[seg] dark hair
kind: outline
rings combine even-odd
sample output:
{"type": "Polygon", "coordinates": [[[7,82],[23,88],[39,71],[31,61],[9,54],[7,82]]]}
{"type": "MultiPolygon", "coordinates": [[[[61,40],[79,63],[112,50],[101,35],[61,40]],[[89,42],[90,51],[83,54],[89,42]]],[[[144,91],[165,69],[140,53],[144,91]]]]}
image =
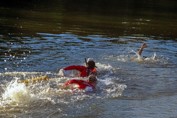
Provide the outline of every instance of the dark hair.
{"type": "Polygon", "coordinates": [[[97,82],[97,79],[95,75],[90,75],[89,78],[89,82],[94,83],[92,82],[97,82]]]}
{"type": "Polygon", "coordinates": [[[95,67],[95,62],[92,60],[88,61],[87,64],[88,68],[95,68],[96,66],[95,67]]]}

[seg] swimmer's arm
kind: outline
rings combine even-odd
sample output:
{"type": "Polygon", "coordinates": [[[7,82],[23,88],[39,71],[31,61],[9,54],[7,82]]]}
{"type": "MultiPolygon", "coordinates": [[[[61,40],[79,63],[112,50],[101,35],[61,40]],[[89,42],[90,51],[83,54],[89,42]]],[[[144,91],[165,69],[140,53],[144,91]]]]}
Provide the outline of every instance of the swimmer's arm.
{"type": "Polygon", "coordinates": [[[143,44],[140,48],[137,53],[140,55],[142,54],[143,50],[143,49],[147,47],[147,45],[148,44],[144,43],[143,44]]]}

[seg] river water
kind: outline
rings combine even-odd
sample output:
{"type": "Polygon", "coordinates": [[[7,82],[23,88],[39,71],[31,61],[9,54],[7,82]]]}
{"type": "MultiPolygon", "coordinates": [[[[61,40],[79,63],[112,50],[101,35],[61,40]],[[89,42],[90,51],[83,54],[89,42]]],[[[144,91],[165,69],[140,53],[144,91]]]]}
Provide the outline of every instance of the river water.
{"type": "Polygon", "coordinates": [[[41,1],[31,0],[29,3],[18,0],[14,2],[5,1],[0,3],[0,84],[0,117],[5,118],[65,118],[126,118],[177,118],[177,62],[177,13],[177,2],[173,0],[168,1],[162,0],[155,1],[151,0],[113,1],[100,0],[88,1],[78,0],[74,1],[70,0],[57,0],[49,1],[45,0],[41,1]],[[97,91],[94,93],[86,93],[82,91],[73,92],[61,89],[58,86],[63,84],[70,77],[60,77],[58,74],[59,69],[69,65],[84,65],[84,58],[93,58],[96,62],[98,73],[98,80],[97,91]],[[39,82],[26,86],[22,83],[18,83],[19,80],[34,78],[47,75],[50,79],[47,81],[39,82]],[[144,51],[142,55],[148,57],[142,60],[136,56],[136,50],[145,42],[148,46],[144,51]]]}

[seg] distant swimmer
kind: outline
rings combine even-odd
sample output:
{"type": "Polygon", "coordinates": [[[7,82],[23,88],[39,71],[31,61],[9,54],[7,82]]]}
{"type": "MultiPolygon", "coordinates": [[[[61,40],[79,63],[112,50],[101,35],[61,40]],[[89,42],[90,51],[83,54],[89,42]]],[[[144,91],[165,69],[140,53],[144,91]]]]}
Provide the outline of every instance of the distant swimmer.
{"type": "Polygon", "coordinates": [[[97,71],[96,66],[94,60],[89,58],[88,60],[85,60],[86,66],[80,65],[73,65],[65,67],[61,69],[60,68],[59,75],[61,76],[65,76],[66,75],[65,72],[69,70],[76,70],[80,73],[79,74],[75,76],[82,77],[88,77],[90,75],[97,75],[97,71]]]}
{"type": "Polygon", "coordinates": [[[145,60],[143,59],[147,57],[144,57],[141,56],[144,49],[145,48],[147,48],[147,44],[145,43],[143,43],[136,53],[137,57],[138,58],[133,57],[132,56],[131,61],[142,61],[145,60]]]}
{"type": "Polygon", "coordinates": [[[70,89],[75,90],[76,89],[81,90],[85,90],[87,92],[94,92],[96,90],[97,80],[96,76],[94,75],[90,75],[88,78],[88,80],[74,79],[69,80],[65,82],[63,87],[62,88],[66,89],[70,89]]]}
{"type": "Polygon", "coordinates": [[[147,44],[145,43],[144,42],[140,48],[137,53],[141,56],[142,52],[143,52],[144,48],[147,48],[147,44]]]}

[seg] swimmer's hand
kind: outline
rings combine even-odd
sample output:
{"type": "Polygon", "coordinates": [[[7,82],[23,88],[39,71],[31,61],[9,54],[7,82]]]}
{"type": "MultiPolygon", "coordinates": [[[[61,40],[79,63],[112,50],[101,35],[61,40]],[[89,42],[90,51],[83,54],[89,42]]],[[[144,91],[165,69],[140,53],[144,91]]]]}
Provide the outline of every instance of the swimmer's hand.
{"type": "Polygon", "coordinates": [[[143,48],[147,48],[147,44],[146,43],[142,43],[144,44],[140,47],[143,48]]]}

